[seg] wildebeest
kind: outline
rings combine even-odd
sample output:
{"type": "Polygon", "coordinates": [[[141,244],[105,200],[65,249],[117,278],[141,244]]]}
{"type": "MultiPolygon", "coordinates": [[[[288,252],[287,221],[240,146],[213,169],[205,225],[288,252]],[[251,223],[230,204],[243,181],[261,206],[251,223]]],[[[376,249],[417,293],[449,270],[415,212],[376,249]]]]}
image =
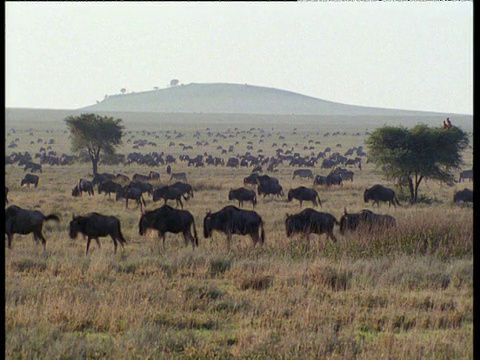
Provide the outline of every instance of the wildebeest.
{"type": "Polygon", "coordinates": [[[188,200],[191,196],[193,199],[194,195],[193,188],[190,184],[181,182],[177,182],[169,186],[172,186],[177,188],[181,191],[182,195],[184,195],[185,200],[188,200]],[[185,196],[186,194],[187,196],[186,198],[185,196]]]}
{"type": "Polygon", "coordinates": [[[454,203],[469,202],[474,202],[473,197],[473,190],[468,189],[464,188],[466,189],[459,191],[454,194],[454,198],[453,199],[454,203]]]}
{"type": "Polygon", "coordinates": [[[343,185],[343,181],[342,177],[339,174],[331,173],[330,174],[326,176],[326,185],[329,186],[334,185],[338,185],[342,186],[343,185]]]}
{"type": "Polygon", "coordinates": [[[326,185],[326,176],[318,175],[316,175],[313,182],[313,186],[318,185],[326,185]]]}
{"type": "Polygon", "coordinates": [[[153,196],[153,187],[150,183],[142,181],[132,181],[131,183],[126,186],[129,188],[134,188],[132,187],[138,188],[143,192],[141,193],[146,193],[152,196],[153,196]]]}
{"type": "Polygon", "coordinates": [[[180,172],[182,173],[171,173],[170,181],[171,181],[174,179],[181,181],[180,180],[187,182],[186,173],[184,172],[180,172]]]}
{"type": "Polygon", "coordinates": [[[91,181],[83,179],[79,179],[77,185],[73,188],[72,192],[72,196],[78,197],[76,196],[82,196],[82,192],[86,192],[90,195],[94,196],[94,189],[93,184],[91,181]]]}
{"type": "Polygon", "coordinates": [[[131,199],[135,200],[137,204],[140,208],[140,211],[143,211],[142,205],[146,206],[145,200],[144,199],[142,195],[142,190],[139,188],[135,187],[131,187],[125,186],[116,192],[116,201],[123,199],[127,200],[126,201],[126,209],[128,209],[128,200],[131,199]]]}
{"type": "Polygon", "coordinates": [[[136,174],[133,175],[132,180],[135,181],[148,181],[150,178],[146,175],[136,173],[136,174]]]}
{"type": "Polygon", "coordinates": [[[108,180],[113,180],[115,177],[115,175],[107,173],[100,173],[102,174],[96,173],[98,174],[95,174],[92,180],[92,182],[94,186],[102,183],[108,180]]]}
{"type": "Polygon", "coordinates": [[[237,200],[239,203],[239,207],[241,207],[242,206],[244,201],[248,201],[252,202],[253,209],[257,203],[257,197],[255,191],[247,189],[243,187],[240,188],[236,189],[232,189],[229,191],[228,198],[230,201],[233,200],[237,200]]]}
{"type": "Polygon", "coordinates": [[[348,213],[346,208],[344,208],[344,214],[341,218],[339,222],[340,224],[340,232],[343,236],[347,230],[352,231],[356,230],[360,224],[361,220],[361,214],[359,213],[348,213]]]}
{"type": "Polygon", "coordinates": [[[378,184],[377,184],[369,188],[364,191],[364,201],[366,204],[369,200],[373,200],[373,207],[376,202],[379,208],[379,202],[384,201],[389,203],[389,208],[393,203],[394,207],[400,204],[396,196],[395,191],[391,189],[378,184]]]}
{"type": "Polygon", "coordinates": [[[42,173],[42,168],[41,164],[34,163],[30,161],[26,161],[24,169],[24,172],[26,172],[29,168],[31,172],[38,172],[42,173]]]}
{"type": "Polygon", "coordinates": [[[189,211],[174,209],[167,205],[163,205],[162,207],[145,213],[141,216],[139,223],[139,234],[143,236],[148,229],[154,229],[158,231],[158,235],[163,241],[163,245],[165,248],[165,235],[167,232],[174,233],[183,233],[186,246],[190,240],[193,250],[199,243],[195,223],[193,216],[189,211]],[[193,227],[193,235],[191,230],[193,227]]]}
{"type": "Polygon", "coordinates": [[[160,175],[159,173],[154,171],[150,171],[149,175],[148,176],[149,179],[152,180],[160,180],[160,175]]]}
{"type": "Polygon", "coordinates": [[[314,177],[312,171],[309,169],[298,169],[293,172],[293,178],[291,179],[295,179],[296,176],[303,178],[313,179],[314,177]]]}
{"type": "Polygon", "coordinates": [[[27,185],[29,188],[32,183],[36,189],[37,188],[39,180],[39,176],[31,174],[26,174],[24,178],[21,181],[21,186],[27,185]]]}
{"type": "Polygon", "coordinates": [[[114,216],[103,215],[95,212],[93,212],[85,216],[78,216],[72,215],[72,219],[69,224],[69,235],[71,239],[75,239],[80,231],[85,236],[87,236],[86,254],[87,256],[90,247],[91,239],[95,239],[99,248],[100,248],[100,244],[99,237],[111,236],[114,244],[114,253],[117,254],[117,241],[123,247],[126,241],[121,231],[121,227],[120,220],[114,216]]]}
{"type": "Polygon", "coordinates": [[[283,188],[277,183],[273,183],[271,184],[259,184],[257,190],[259,196],[263,196],[264,197],[268,195],[271,195],[284,196],[283,188]]]}
{"type": "Polygon", "coordinates": [[[473,179],[473,170],[466,170],[461,172],[459,178],[459,182],[461,182],[465,180],[465,179],[469,179],[469,181],[472,181],[473,179]]]}
{"type": "Polygon", "coordinates": [[[227,247],[230,251],[232,236],[233,234],[244,235],[249,235],[252,239],[255,245],[259,242],[263,245],[265,242],[265,238],[264,223],[260,215],[254,211],[240,209],[231,205],[223,208],[215,213],[207,212],[207,213],[204,219],[204,238],[211,238],[213,231],[224,232],[227,236],[227,247]]]}
{"type": "Polygon", "coordinates": [[[121,184],[111,181],[113,180],[108,180],[98,184],[98,194],[100,194],[103,192],[109,196],[109,198],[111,193],[116,193],[122,189],[122,188],[121,184]]]}
{"type": "Polygon", "coordinates": [[[310,234],[319,234],[317,235],[326,234],[334,242],[338,241],[333,233],[333,231],[335,224],[339,225],[339,223],[333,215],[323,212],[319,212],[311,208],[307,208],[301,212],[293,215],[287,214],[285,222],[287,237],[290,237],[298,233],[306,235],[308,246],[310,246],[310,240],[309,238],[310,234]]]}
{"type": "Polygon", "coordinates": [[[29,210],[23,209],[15,205],[10,205],[5,211],[5,232],[8,238],[8,248],[11,248],[11,243],[14,234],[20,234],[25,235],[33,232],[33,236],[36,243],[41,239],[44,249],[46,245],[46,240],[42,233],[43,225],[45,221],[51,220],[59,222],[60,218],[55,214],[46,215],[46,216],[37,210],[29,210]]]}
{"type": "Polygon", "coordinates": [[[9,190],[7,186],[5,186],[5,204],[6,206],[9,202],[8,198],[7,198],[9,190]]]}
{"type": "Polygon", "coordinates": [[[380,230],[384,230],[387,228],[396,226],[396,221],[394,217],[390,215],[386,215],[376,214],[369,210],[363,209],[360,213],[360,222],[366,225],[366,228],[370,231],[378,229],[380,230]]]}
{"type": "Polygon", "coordinates": [[[313,205],[313,206],[317,206],[319,202],[320,206],[322,206],[322,204],[317,191],[316,190],[307,188],[303,186],[301,186],[294,189],[291,189],[288,193],[288,200],[289,202],[295,199],[299,200],[300,204],[301,207],[304,201],[311,201],[313,205]],[[317,203],[317,199],[318,199],[318,203],[317,203]]]}
{"type": "Polygon", "coordinates": [[[166,206],[167,200],[175,200],[176,202],[176,206],[180,205],[181,209],[183,209],[183,204],[181,198],[183,197],[186,201],[187,199],[183,193],[180,189],[174,186],[170,185],[166,185],[154,190],[153,195],[153,201],[155,202],[161,199],[164,199],[164,203],[166,206]]]}

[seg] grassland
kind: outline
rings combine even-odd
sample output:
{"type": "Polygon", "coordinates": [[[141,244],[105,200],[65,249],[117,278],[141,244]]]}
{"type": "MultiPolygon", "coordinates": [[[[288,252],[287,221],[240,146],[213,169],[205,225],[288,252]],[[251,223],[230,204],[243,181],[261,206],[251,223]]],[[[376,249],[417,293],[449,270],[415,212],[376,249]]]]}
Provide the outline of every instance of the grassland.
{"type": "MultiPolygon", "coordinates": [[[[19,187],[24,171],[16,165],[5,166],[5,181],[10,190],[9,198],[12,204],[61,215],[61,224],[48,223],[44,230],[47,241],[46,251],[33,242],[31,235],[15,236],[12,249],[5,248],[5,354],[7,359],[159,359],[164,358],[327,359],[473,359],[473,214],[471,208],[452,204],[453,191],[473,187],[471,182],[450,187],[432,182],[420,187],[421,202],[413,206],[405,202],[395,209],[384,204],[374,212],[394,215],[398,224],[397,230],[376,234],[337,234],[338,242],[333,244],[323,236],[316,236],[309,249],[302,237],[286,238],[284,226],[285,214],[301,211],[298,202],[287,203],[285,199],[261,199],[255,209],[266,222],[266,246],[254,248],[250,238],[235,236],[231,251],[227,252],[225,236],[216,233],[212,239],[202,239],[203,219],[207,210],[217,210],[230,203],[226,197],[230,188],[240,187],[251,169],[216,167],[194,168],[177,161],[172,171],[185,171],[196,195],[184,207],[194,215],[201,246],[194,250],[185,246],[180,236],[168,234],[165,250],[154,233],[141,237],[138,233],[139,208],[101,195],[72,198],[71,189],[80,177],[91,179],[91,163],[63,167],[44,165],[38,189],[19,187]],[[73,213],[84,214],[92,210],[120,217],[127,245],[115,256],[110,238],[101,238],[102,249],[93,244],[85,257],[85,239],[68,239],[68,223],[73,213]]],[[[119,153],[161,151],[173,155],[206,153],[227,158],[217,147],[234,145],[234,154],[245,154],[249,140],[253,145],[252,155],[261,148],[266,156],[274,154],[273,142],[304,154],[311,153],[304,146],[314,146],[317,153],[329,146],[343,154],[349,147],[363,145],[366,130],[376,125],[349,121],[330,123],[246,120],[224,124],[217,121],[192,122],[169,115],[167,121],[126,121],[125,138],[119,153]],[[197,130],[208,143],[185,152],[179,144],[195,145],[197,130]],[[134,139],[148,139],[158,144],[136,150],[132,149],[134,139]],[[207,137],[207,129],[227,134],[227,138],[207,137]],[[342,135],[323,136],[341,130],[342,135]]],[[[53,151],[70,154],[70,141],[63,122],[43,120],[38,122],[6,122],[6,153],[28,150],[33,156],[50,139],[54,139],[53,151]],[[18,148],[7,148],[12,141],[18,148]]],[[[375,183],[390,185],[374,165],[364,163],[361,171],[355,168],[355,179],[340,188],[318,188],[324,211],[340,218],[345,207],[353,212],[372,205],[362,203],[363,190],[375,183]]],[[[161,178],[157,185],[168,182],[165,167],[100,165],[100,172],[121,173],[131,176],[135,173],[147,174],[151,170],[160,172],[161,178]]],[[[292,179],[293,169],[284,164],[275,175],[285,189],[303,185],[310,187],[311,181],[292,179]]],[[[469,149],[464,155],[466,169],[473,164],[473,152],[469,149]]],[[[147,197],[147,210],[160,206],[147,197]]],[[[326,174],[326,170],[315,167],[314,174],[326,174]]]]}

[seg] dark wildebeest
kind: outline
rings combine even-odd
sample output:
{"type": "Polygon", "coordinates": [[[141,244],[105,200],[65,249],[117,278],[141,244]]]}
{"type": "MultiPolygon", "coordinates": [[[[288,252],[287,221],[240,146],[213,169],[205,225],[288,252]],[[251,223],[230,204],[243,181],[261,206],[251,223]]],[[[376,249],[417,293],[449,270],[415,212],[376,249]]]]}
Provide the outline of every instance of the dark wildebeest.
{"type": "Polygon", "coordinates": [[[364,203],[368,203],[369,200],[373,200],[373,207],[376,202],[379,208],[379,202],[384,201],[389,203],[389,208],[393,203],[394,207],[400,204],[396,196],[395,191],[391,189],[378,184],[369,188],[364,191],[364,203]]]}
{"type": "Polygon", "coordinates": [[[100,248],[100,244],[99,237],[110,236],[112,238],[114,245],[114,253],[117,254],[117,240],[122,247],[126,242],[122,234],[120,221],[117,217],[113,216],[102,215],[98,213],[94,212],[84,216],[77,216],[73,215],[69,225],[69,235],[71,239],[75,239],[80,231],[85,236],[87,236],[86,254],[87,256],[90,247],[91,239],[95,239],[99,248],[100,248]]]}
{"type": "Polygon", "coordinates": [[[24,178],[21,181],[21,186],[27,185],[30,189],[30,184],[33,184],[35,188],[37,188],[39,180],[39,176],[31,174],[26,174],[24,178]]]}
{"type": "Polygon", "coordinates": [[[259,214],[254,211],[242,210],[234,206],[227,206],[212,214],[209,210],[204,219],[204,237],[207,238],[211,237],[213,231],[224,232],[227,236],[227,247],[230,251],[232,235],[234,234],[243,235],[249,235],[252,239],[255,246],[259,240],[262,245],[265,243],[265,234],[263,221],[259,214]]]}
{"type": "Polygon", "coordinates": [[[149,175],[148,176],[149,179],[152,180],[160,180],[160,175],[159,173],[154,171],[150,171],[149,175]]]}
{"type": "Polygon", "coordinates": [[[264,197],[268,195],[277,195],[278,197],[282,196],[283,198],[284,194],[283,189],[278,183],[274,183],[270,184],[259,184],[257,190],[259,196],[263,196],[264,197]]]}
{"type": "Polygon", "coordinates": [[[251,185],[257,185],[258,183],[257,178],[259,175],[258,173],[254,172],[252,172],[249,176],[244,178],[244,185],[250,184],[251,185]]]}
{"type": "Polygon", "coordinates": [[[459,191],[454,194],[454,203],[469,202],[474,202],[473,197],[473,190],[468,189],[464,188],[466,189],[459,191]]]}
{"type": "Polygon", "coordinates": [[[42,173],[42,168],[41,164],[37,164],[30,161],[28,161],[25,163],[24,172],[26,172],[29,168],[31,172],[38,172],[42,173]]]}
{"type": "Polygon", "coordinates": [[[461,182],[465,180],[465,179],[469,179],[469,181],[472,181],[473,179],[473,170],[466,170],[461,172],[459,178],[459,182],[461,182]]]}
{"type": "Polygon", "coordinates": [[[122,199],[126,199],[126,209],[128,209],[128,200],[131,199],[135,200],[140,209],[141,213],[143,210],[142,205],[146,206],[145,200],[144,199],[142,195],[142,191],[140,188],[134,187],[130,187],[126,186],[117,191],[116,194],[116,201],[118,201],[122,199]]]}
{"type": "Polygon", "coordinates": [[[199,243],[195,223],[193,216],[191,213],[185,210],[178,210],[164,204],[162,207],[145,213],[141,217],[139,223],[139,234],[143,236],[148,229],[154,229],[158,231],[158,235],[163,241],[163,245],[165,248],[165,234],[168,232],[177,234],[178,233],[183,233],[186,246],[190,240],[193,250],[199,243]],[[192,236],[191,228],[193,228],[193,234],[192,236]]]}
{"type": "Polygon", "coordinates": [[[187,182],[186,173],[184,172],[180,172],[182,173],[171,173],[170,181],[171,181],[174,179],[181,181],[180,180],[187,182]]]}
{"type": "Polygon", "coordinates": [[[93,185],[99,185],[99,184],[108,180],[113,180],[115,177],[115,175],[107,173],[101,173],[103,174],[96,173],[98,174],[95,174],[92,180],[93,185]]]}
{"type": "Polygon", "coordinates": [[[7,186],[5,186],[5,204],[6,206],[9,202],[8,198],[7,198],[9,190],[7,186]]]}
{"type": "Polygon", "coordinates": [[[288,193],[288,200],[289,202],[295,199],[299,200],[300,204],[300,208],[302,205],[304,200],[305,201],[311,201],[313,205],[313,206],[317,207],[318,203],[322,206],[322,204],[317,191],[316,190],[307,188],[303,186],[293,189],[291,189],[288,193]],[[318,202],[317,204],[317,200],[318,198],[318,202]]]}
{"type": "Polygon", "coordinates": [[[346,208],[344,208],[344,216],[343,214],[340,220],[340,232],[343,236],[347,230],[352,231],[356,230],[360,224],[361,222],[361,214],[359,213],[348,213],[346,208]]]}
{"type": "Polygon", "coordinates": [[[369,231],[376,230],[383,230],[387,228],[396,226],[396,221],[393,216],[387,215],[376,214],[369,210],[363,209],[360,213],[360,221],[362,225],[364,224],[369,231]]]}
{"type": "Polygon", "coordinates": [[[257,203],[257,197],[255,191],[246,189],[247,188],[242,187],[237,189],[232,189],[229,191],[228,198],[230,200],[237,200],[239,203],[239,207],[242,206],[244,201],[248,201],[252,202],[253,209],[257,203]]]}
{"type": "Polygon", "coordinates": [[[287,214],[285,222],[287,237],[290,237],[298,233],[306,235],[309,248],[310,246],[310,240],[309,238],[310,234],[319,234],[317,235],[326,234],[335,243],[337,240],[333,233],[334,226],[339,224],[335,217],[329,213],[319,212],[310,208],[307,208],[301,212],[293,215],[287,214]]]}
{"type": "Polygon", "coordinates": [[[330,173],[330,174],[326,176],[326,185],[329,186],[334,185],[338,185],[342,186],[343,185],[343,181],[342,177],[338,174],[334,174],[330,173]]]}
{"type": "Polygon", "coordinates": [[[122,189],[122,188],[121,184],[112,181],[112,180],[108,180],[98,184],[98,194],[101,194],[103,191],[106,195],[107,193],[110,199],[110,193],[116,193],[122,189]]]}
{"type": "Polygon", "coordinates": [[[312,171],[308,169],[298,169],[293,172],[293,178],[291,179],[295,179],[296,176],[303,178],[313,179],[314,177],[312,171]]]}
{"type": "Polygon", "coordinates": [[[133,175],[132,180],[133,181],[148,181],[150,178],[146,175],[136,173],[136,174],[133,175]]]}
{"type": "Polygon", "coordinates": [[[141,181],[134,181],[127,185],[128,188],[134,188],[132,187],[138,188],[143,192],[141,193],[146,193],[151,196],[153,196],[153,185],[147,182],[141,181]]]}
{"type": "Polygon", "coordinates": [[[180,205],[181,209],[183,209],[183,204],[181,198],[183,197],[186,201],[187,199],[183,193],[182,190],[175,186],[170,185],[166,185],[154,190],[153,195],[153,201],[155,202],[161,199],[164,199],[164,203],[166,206],[167,200],[176,200],[176,206],[180,205]]]}
{"type": "Polygon", "coordinates": [[[94,190],[93,183],[90,181],[83,179],[79,179],[77,185],[73,188],[72,192],[72,196],[78,197],[76,196],[82,196],[82,192],[86,192],[90,195],[94,196],[94,190]]]}
{"type": "Polygon", "coordinates": [[[313,186],[318,185],[326,185],[326,176],[318,175],[316,175],[313,182],[313,186]]]}
{"type": "Polygon", "coordinates": [[[183,197],[184,196],[185,200],[188,200],[191,196],[193,199],[194,195],[193,188],[190,184],[181,182],[177,182],[169,186],[172,186],[178,188],[182,193],[183,197]],[[185,196],[186,194],[187,196],[186,198],[185,196]]]}
{"type": "Polygon", "coordinates": [[[8,240],[8,248],[11,248],[11,243],[14,234],[20,234],[25,235],[33,232],[33,236],[36,243],[41,239],[44,249],[46,245],[46,240],[42,233],[43,225],[44,221],[53,220],[59,222],[60,220],[56,214],[44,215],[39,210],[29,210],[23,209],[15,205],[10,205],[5,211],[5,234],[7,234],[8,240]]]}

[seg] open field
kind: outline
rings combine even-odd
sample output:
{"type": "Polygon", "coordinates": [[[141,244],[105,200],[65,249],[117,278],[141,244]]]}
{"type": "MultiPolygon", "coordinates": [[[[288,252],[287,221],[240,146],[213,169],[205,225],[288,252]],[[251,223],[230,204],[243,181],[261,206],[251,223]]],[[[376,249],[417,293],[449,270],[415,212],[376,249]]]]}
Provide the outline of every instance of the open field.
{"type": "MultiPolygon", "coordinates": [[[[228,204],[228,190],[242,186],[251,169],[207,166],[200,168],[189,167],[178,159],[181,154],[195,155],[206,153],[225,158],[248,151],[273,156],[277,148],[291,149],[304,155],[330,148],[343,154],[348,148],[362,146],[368,131],[386,123],[346,118],[336,122],[304,117],[298,122],[291,121],[295,117],[263,117],[225,116],[231,122],[222,124],[222,116],[198,115],[202,122],[192,121],[194,115],[167,114],[157,123],[150,114],[143,117],[126,116],[124,142],[118,153],[163,151],[178,158],[172,172],[185,172],[196,193],[184,206],[194,217],[200,242],[198,249],[186,247],[180,235],[168,234],[165,250],[153,232],[143,237],[138,234],[139,210],[133,202],[125,210],[125,203],[101,195],[72,197],[70,192],[79,178],[92,179],[91,163],[62,166],[43,165],[38,189],[19,187],[25,171],[16,164],[5,166],[5,181],[10,190],[9,203],[60,215],[61,223],[48,222],[43,230],[47,239],[46,252],[32,240],[32,235],[15,235],[11,249],[5,248],[5,302],[6,358],[135,359],[183,358],[330,359],[473,359],[473,214],[471,208],[452,204],[455,190],[474,187],[468,181],[451,187],[432,182],[422,183],[419,194],[422,201],[412,207],[397,188],[382,178],[381,170],[363,161],[361,171],[354,167],[355,179],[341,187],[317,187],[323,206],[317,210],[331,213],[339,220],[346,206],[350,213],[373,206],[363,202],[363,191],[377,182],[396,189],[403,206],[395,208],[382,204],[375,212],[395,216],[398,228],[381,233],[340,235],[336,227],[337,244],[324,236],[313,235],[310,249],[302,237],[286,238],[284,216],[301,211],[298,201],[287,202],[286,198],[260,198],[255,209],[265,221],[266,245],[254,247],[249,237],[235,236],[231,251],[227,252],[225,235],[215,233],[212,239],[203,239],[203,218],[208,210],[216,211],[228,204]],[[114,215],[120,219],[127,245],[114,256],[111,238],[101,238],[101,250],[92,242],[89,254],[85,256],[86,241],[79,236],[75,241],[68,238],[68,224],[73,214],[85,214],[91,211],[114,215]],[[134,140],[144,139],[157,143],[133,150],[134,140]],[[224,155],[218,147],[227,148],[234,145],[234,151],[224,155]],[[181,144],[194,146],[192,150],[184,150],[181,144]],[[194,145],[200,140],[209,145],[194,145]]],[[[7,117],[5,150],[7,155],[14,151],[36,153],[43,146],[60,153],[71,154],[67,128],[62,121],[40,118],[36,121],[15,121],[7,117]]],[[[130,165],[99,165],[99,171],[130,176],[157,171],[162,178],[153,185],[169,183],[165,165],[156,168],[134,164],[130,165]]],[[[312,187],[312,180],[292,179],[293,168],[284,163],[275,175],[285,190],[302,185],[312,187]]],[[[473,162],[472,149],[464,153],[465,169],[471,169],[473,162]]],[[[146,195],[147,211],[161,206],[146,195]]],[[[326,175],[329,171],[317,165],[312,173],[326,175]]],[[[410,119],[407,126],[416,124],[410,119]]]]}

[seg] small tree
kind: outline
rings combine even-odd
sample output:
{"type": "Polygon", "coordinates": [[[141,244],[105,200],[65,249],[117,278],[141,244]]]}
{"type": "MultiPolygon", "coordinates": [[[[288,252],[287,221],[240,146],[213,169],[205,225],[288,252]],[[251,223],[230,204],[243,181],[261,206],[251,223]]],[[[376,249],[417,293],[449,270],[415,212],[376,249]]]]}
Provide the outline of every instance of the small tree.
{"type": "Polygon", "coordinates": [[[122,130],[123,130],[122,119],[115,119],[107,117],[102,117],[95,114],[83,114],[79,116],[71,116],[64,119],[72,135],[72,151],[79,152],[86,150],[92,162],[94,176],[98,173],[98,166],[101,150],[110,155],[115,154],[115,147],[121,144],[121,139],[123,135],[122,130]]]}
{"type": "Polygon", "coordinates": [[[177,86],[179,84],[179,80],[177,79],[172,79],[170,82],[170,86],[177,86]]]}
{"type": "Polygon", "coordinates": [[[126,89],[124,88],[123,88],[119,91],[123,94],[127,93],[126,92],[126,89]]]}
{"type": "Polygon", "coordinates": [[[416,202],[418,198],[418,189],[423,179],[430,179],[449,184],[454,183],[454,175],[453,171],[459,169],[462,164],[462,152],[468,145],[468,134],[456,126],[448,128],[430,128],[426,125],[421,124],[412,128],[384,126],[373,131],[366,141],[370,158],[377,166],[382,166],[387,180],[407,181],[412,203],[416,202]]]}

